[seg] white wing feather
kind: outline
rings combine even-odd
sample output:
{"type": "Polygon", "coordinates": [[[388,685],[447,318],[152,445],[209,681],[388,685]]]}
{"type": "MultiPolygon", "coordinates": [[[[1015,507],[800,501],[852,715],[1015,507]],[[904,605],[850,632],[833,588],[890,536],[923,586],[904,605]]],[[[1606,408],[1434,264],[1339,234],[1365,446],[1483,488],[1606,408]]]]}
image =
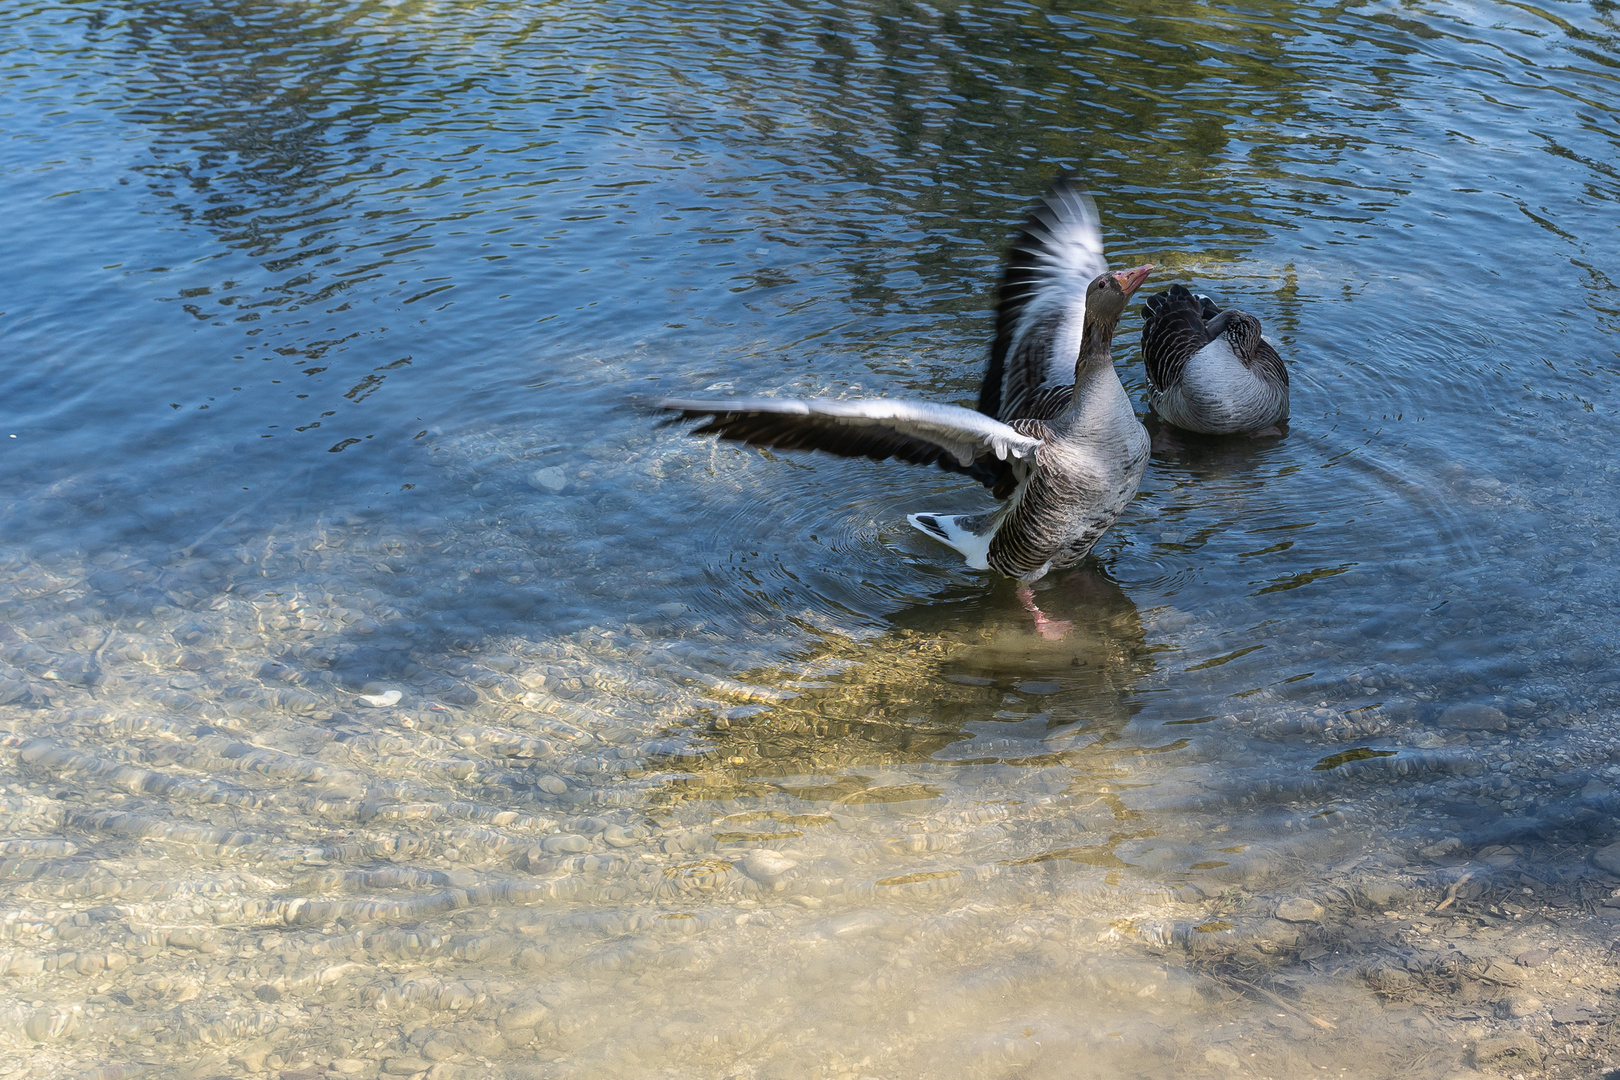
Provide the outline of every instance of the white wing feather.
{"type": "Polygon", "coordinates": [[[660,402],[659,408],[691,414],[715,414],[766,413],[788,418],[799,416],[825,422],[854,431],[877,428],[919,439],[945,450],[962,466],[968,466],[988,453],[998,459],[1032,462],[1041,441],[1024,435],[1008,425],[970,409],[952,405],[889,399],[821,400],[766,398],[730,398],[713,400],[671,399],[660,402]]]}
{"type": "Polygon", "coordinates": [[[1098,212],[1094,203],[1084,191],[1073,185],[1059,185],[1049,192],[1035,212],[1026,231],[1035,244],[1020,242],[1019,249],[1031,262],[1035,279],[1032,292],[1016,325],[1010,354],[1021,353],[1021,339],[1031,328],[1054,321],[1058,324],[1045,357],[1046,372],[1042,382],[1072,383],[1084,316],[1086,291],[1091,281],[1108,270],[1098,212]]]}

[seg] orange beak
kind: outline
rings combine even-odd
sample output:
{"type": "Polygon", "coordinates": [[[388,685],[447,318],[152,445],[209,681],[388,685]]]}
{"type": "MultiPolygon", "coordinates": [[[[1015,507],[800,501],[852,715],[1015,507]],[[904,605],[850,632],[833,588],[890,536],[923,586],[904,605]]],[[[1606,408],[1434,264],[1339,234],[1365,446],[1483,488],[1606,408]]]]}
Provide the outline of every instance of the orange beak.
{"type": "Polygon", "coordinates": [[[1126,271],[1115,272],[1114,276],[1122,288],[1127,299],[1131,297],[1146,279],[1154,268],[1154,264],[1145,264],[1126,271]]]}

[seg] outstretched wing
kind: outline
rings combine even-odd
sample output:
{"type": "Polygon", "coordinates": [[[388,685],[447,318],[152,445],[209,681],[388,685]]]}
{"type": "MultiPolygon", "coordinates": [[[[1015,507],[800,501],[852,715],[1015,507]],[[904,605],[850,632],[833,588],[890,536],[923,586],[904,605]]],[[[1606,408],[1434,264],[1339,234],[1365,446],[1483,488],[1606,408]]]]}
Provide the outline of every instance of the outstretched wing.
{"type": "Polygon", "coordinates": [[[977,410],[1002,420],[1052,417],[1064,411],[1072,394],[1075,361],[1078,355],[1088,284],[1107,269],[1098,213],[1088,193],[1074,180],[1064,177],[1053,184],[1008,252],[998,302],[996,335],[977,410]]]}
{"type": "Polygon", "coordinates": [[[1040,441],[975,411],[956,406],[886,399],[840,401],[761,398],[738,398],[718,400],[665,400],[658,407],[677,414],[671,421],[706,418],[691,434],[717,434],[723,439],[774,448],[818,450],[842,456],[883,460],[894,458],[915,464],[934,465],[975,478],[1002,496],[1033,469],[1040,441]]]}
{"type": "Polygon", "coordinates": [[[1208,297],[1194,295],[1184,286],[1178,284],[1147,299],[1143,316],[1142,349],[1147,374],[1155,389],[1163,392],[1177,383],[1189,360],[1213,339],[1206,322],[1219,314],[1219,310],[1208,297]]]}

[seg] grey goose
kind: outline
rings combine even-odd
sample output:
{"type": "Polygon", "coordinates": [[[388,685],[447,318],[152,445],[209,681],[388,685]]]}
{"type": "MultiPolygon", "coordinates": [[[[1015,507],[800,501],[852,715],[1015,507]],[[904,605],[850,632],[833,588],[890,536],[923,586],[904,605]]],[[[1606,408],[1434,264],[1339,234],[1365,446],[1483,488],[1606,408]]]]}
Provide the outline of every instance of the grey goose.
{"type": "Polygon", "coordinates": [[[1258,318],[1232,308],[1221,310],[1206,296],[1196,295],[1180,284],[1149,298],[1143,312],[1142,350],[1150,387],[1149,402],[1155,412],[1170,425],[1205,434],[1263,433],[1286,420],[1289,409],[1289,376],[1281,357],[1263,335],[1258,318]]]}
{"type": "Polygon", "coordinates": [[[1153,267],[1110,273],[1102,263],[1100,233],[1091,200],[1070,182],[1060,180],[1031,217],[1010,253],[1001,292],[997,337],[979,411],[952,405],[891,399],[817,400],[771,398],[671,399],[658,403],[675,421],[703,419],[691,433],[777,449],[810,449],[845,456],[933,465],[980,480],[1001,501],[999,508],[975,515],[909,514],[911,525],[960,552],[971,568],[992,570],[1020,581],[1019,595],[1045,637],[1060,637],[1068,625],[1043,616],[1027,587],[1050,571],[1079,563],[1133,498],[1146,467],[1150,443],[1112,364],[1112,342],[1121,314],[1153,267]]]}

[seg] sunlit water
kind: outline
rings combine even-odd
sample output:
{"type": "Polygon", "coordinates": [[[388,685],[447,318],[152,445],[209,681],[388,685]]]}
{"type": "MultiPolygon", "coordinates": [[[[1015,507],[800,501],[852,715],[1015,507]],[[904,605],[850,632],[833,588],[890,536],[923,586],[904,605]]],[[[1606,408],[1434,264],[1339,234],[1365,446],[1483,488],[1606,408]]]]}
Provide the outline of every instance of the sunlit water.
{"type": "MultiPolygon", "coordinates": [[[[7,7],[1,18],[0,331],[0,1076],[774,1077],[778,1078],[1593,1075],[1620,1063],[1615,1038],[1620,811],[1616,597],[1620,30],[1612,3],[975,6],[750,4],[88,0],[7,7]],[[1284,439],[1161,438],[1141,494],[1089,565],[1042,582],[1039,603],[1076,630],[1043,642],[1011,591],[905,527],[905,512],[981,507],[984,493],[942,473],[717,446],[656,427],[636,403],[671,391],[974,397],[1002,247],[1034,197],[1063,169],[1096,190],[1116,266],[1145,261],[1260,315],[1292,366],[1294,414],[1284,439]]],[[[1136,398],[1144,391],[1132,313],[1115,359],[1136,398]]]]}

